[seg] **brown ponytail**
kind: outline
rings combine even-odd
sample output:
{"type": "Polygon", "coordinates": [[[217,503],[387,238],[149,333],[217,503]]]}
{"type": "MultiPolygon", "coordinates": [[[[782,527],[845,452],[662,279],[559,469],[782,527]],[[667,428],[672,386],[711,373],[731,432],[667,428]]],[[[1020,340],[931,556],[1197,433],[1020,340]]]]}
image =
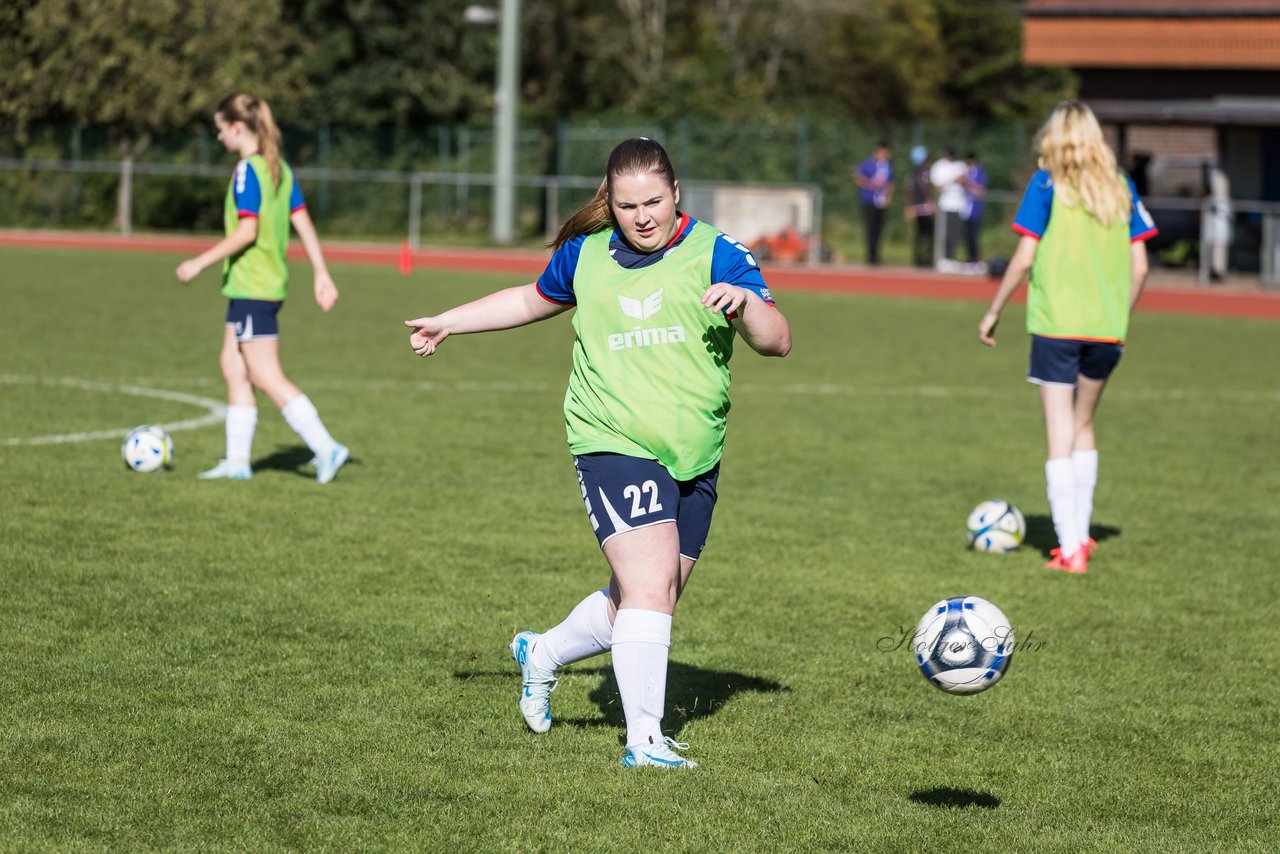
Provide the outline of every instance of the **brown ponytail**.
{"type": "Polygon", "coordinates": [[[245,93],[234,93],[224,98],[215,111],[227,122],[240,121],[252,132],[258,136],[260,150],[269,167],[274,187],[278,189],[281,177],[281,134],[268,103],[245,93]]]}
{"type": "Polygon", "coordinates": [[[561,226],[555,239],[547,245],[554,251],[578,235],[590,235],[616,225],[609,202],[612,179],[617,176],[633,174],[656,173],[664,178],[670,188],[675,189],[676,176],[668,154],[660,144],[646,137],[625,140],[614,148],[609,157],[606,168],[606,176],[593,198],[566,220],[561,226]]]}
{"type": "Polygon", "coordinates": [[[608,180],[604,179],[592,199],[567,219],[560,227],[555,239],[546,245],[555,251],[579,234],[589,235],[601,231],[614,224],[608,200],[608,180]]]}

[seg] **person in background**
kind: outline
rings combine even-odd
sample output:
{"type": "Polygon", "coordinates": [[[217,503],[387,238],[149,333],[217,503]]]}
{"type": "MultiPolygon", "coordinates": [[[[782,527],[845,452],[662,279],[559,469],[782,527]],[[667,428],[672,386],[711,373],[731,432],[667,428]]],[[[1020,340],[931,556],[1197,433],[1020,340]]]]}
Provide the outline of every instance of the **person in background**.
{"type": "Polygon", "coordinates": [[[697,765],[675,751],[688,748],[661,732],[673,614],[706,541],[714,506],[729,407],[729,361],[736,336],[761,356],[786,356],[791,347],[790,330],[747,247],[679,210],[680,187],[666,150],[649,138],[623,140],[611,153],[597,195],[565,222],[552,244],[553,254],[538,281],[506,289],[435,315],[408,320],[410,346],[419,356],[430,356],[450,335],[511,329],[574,310],[573,365],[564,402],[565,421],[586,514],[611,572],[607,587],[590,592],[560,623],[543,633],[520,631],[508,647],[522,672],[520,711],[529,729],[542,734],[552,726],[550,699],[559,667],[610,651],[626,724],[624,766],[686,769],[697,765]]]}
{"type": "Polygon", "coordinates": [[[913,169],[907,186],[905,212],[906,219],[912,224],[912,251],[913,263],[918,267],[932,267],[934,246],[935,212],[934,190],[929,177],[929,158],[927,149],[922,145],[916,145],[911,149],[910,157],[913,169]]]}
{"type": "Polygon", "coordinates": [[[965,204],[966,196],[963,181],[966,171],[965,163],[957,160],[954,148],[949,146],[944,149],[944,155],[934,162],[930,170],[930,180],[938,194],[937,199],[937,209],[940,215],[943,232],[943,257],[949,260],[954,260],[956,256],[956,247],[964,229],[961,214],[965,204]]]}
{"type": "Polygon", "coordinates": [[[314,272],[314,298],[324,313],[333,308],[339,293],[329,273],[317,235],[292,169],[281,155],[281,135],[266,101],[241,92],[225,97],[214,113],[219,142],[240,157],[224,198],[225,238],[200,255],[182,262],[175,273],[186,284],[211,264],[222,263],[222,295],[230,299],[219,364],[229,393],[226,421],[226,456],[215,467],[200,474],[200,479],[251,479],[250,455],[258,414],[255,388],[263,391],[281,411],[286,421],[313,452],[317,483],[329,483],[349,457],[349,450],[332,438],[311,401],[284,374],[280,363],[278,314],[288,293],[287,251],[291,224],[298,233],[314,272]]]}
{"type": "Polygon", "coordinates": [[[859,197],[865,229],[867,264],[874,265],[880,264],[880,247],[885,211],[890,203],[894,186],[894,175],[890,159],[890,149],[887,142],[881,141],[876,145],[871,156],[854,169],[853,178],[859,189],[859,197]]]}
{"type": "Polygon", "coordinates": [[[962,184],[965,194],[965,202],[961,212],[969,264],[975,265],[982,261],[979,245],[983,213],[983,201],[987,185],[987,176],[985,168],[981,165],[976,152],[971,152],[966,155],[965,163],[966,171],[962,179],[962,184]]]}
{"type": "Polygon", "coordinates": [[[1095,416],[1105,384],[1122,356],[1131,313],[1149,272],[1145,242],[1158,232],[1131,182],[1120,171],[1093,112],[1083,102],[1069,101],[1057,105],[1034,139],[1040,167],[1030,180],[1012,227],[1022,235],[995,296],[978,329],[980,342],[995,347],[995,333],[1002,309],[1023,281],[1030,277],[1026,315],[1031,348],[1027,379],[1039,387],[1048,445],[1045,473],[1052,520],[1059,543],[1045,568],[1084,574],[1096,544],[1089,534],[1099,460],[1094,427],[1095,416]]]}

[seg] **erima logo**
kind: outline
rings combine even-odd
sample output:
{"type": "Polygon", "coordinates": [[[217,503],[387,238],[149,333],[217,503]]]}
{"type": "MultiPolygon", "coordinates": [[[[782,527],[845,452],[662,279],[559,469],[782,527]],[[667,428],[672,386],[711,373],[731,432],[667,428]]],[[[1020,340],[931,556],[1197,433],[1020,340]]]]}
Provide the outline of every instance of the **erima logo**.
{"type": "Polygon", "coordinates": [[[682,326],[676,325],[668,327],[639,328],[623,333],[615,333],[608,336],[608,345],[611,350],[620,350],[638,347],[647,347],[661,344],[680,343],[686,341],[685,332],[682,326]]]}
{"type": "MultiPolygon", "coordinates": [[[[683,326],[676,325],[667,327],[637,328],[624,333],[615,333],[608,336],[608,347],[614,351],[640,347],[647,347],[661,344],[680,343],[686,341],[683,326]]],[[[640,300],[618,295],[618,300],[624,316],[640,320],[646,320],[662,310],[663,288],[640,300]]]]}
{"type": "Polygon", "coordinates": [[[618,298],[622,311],[625,316],[644,321],[662,309],[663,288],[659,290],[646,297],[642,301],[619,295],[618,298]]]}

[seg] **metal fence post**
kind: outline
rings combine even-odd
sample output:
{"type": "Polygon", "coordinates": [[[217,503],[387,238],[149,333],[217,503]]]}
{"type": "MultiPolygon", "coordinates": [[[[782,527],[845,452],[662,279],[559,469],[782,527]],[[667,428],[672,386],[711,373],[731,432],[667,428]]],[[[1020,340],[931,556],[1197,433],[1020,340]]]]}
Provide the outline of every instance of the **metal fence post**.
{"type": "Polygon", "coordinates": [[[120,163],[120,222],[122,235],[126,237],[131,235],[131,224],[133,161],[132,156],[126,156],[120,163]]]}
{"type": "Polygon", "coordinates": [[[421,215],[423,179],[421,173],[415,173],[410,179],[408,242],[411,249],[418,250],[421,232],[421,215]]]}
{"type": "Polygon", "coordinates": [[[1272,213],[1262,213],[1262,220],[1260,256],[1260,273],[1261,285],[1265,288],[1274,288],[1277,284],[1277,250],[1280,249],[1277,245],[1277,224],[1280,220],[1280,215],[1272,213]]]}
{"type": "Polygon", "coordinates": [[[1208,196],[1200,203],[1199,256],[1197,283],[1201,286],[1207,286],[1210,281],[1211,258],[1213,250],[1213,244],[1210,233],[1211,202],[1208,196]]]}

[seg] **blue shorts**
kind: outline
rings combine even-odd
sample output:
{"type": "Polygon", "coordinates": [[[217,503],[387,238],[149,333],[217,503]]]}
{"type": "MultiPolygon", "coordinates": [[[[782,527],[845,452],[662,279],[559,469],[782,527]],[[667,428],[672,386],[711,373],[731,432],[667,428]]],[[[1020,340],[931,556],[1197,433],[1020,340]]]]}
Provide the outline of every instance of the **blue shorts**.
{"type": "Polygon", "coordinates": [[[230,299],[226,318],[226,326],[234,328],[236,340],[240,342],[268,339],[276,339],[280,336],[277,315],[284,303],[277,301],[268,301],[248,299],[230,299]]]}
{"type": "Polygon", "coordinates": [[[1027,377],[1028,381],[1037,385],[1075,387],[1079,375],[1091,380],[1104,381],[1108,379],[1123,354],[1124,345],[1119,343],[1074,339],[1062,339],[1033,335],[1027,377]]]}
{"type": "Polygon", "coordinates": [[[681,556],[697,561],[705,544],[717,495],[718,464],[707,472],[685,481],[676,481],[659,462],[613,453],[593,453],[575,456],[575,464],[588,516],[601,547],[616,534],[659,523],[676,522],[681,556]]]}

